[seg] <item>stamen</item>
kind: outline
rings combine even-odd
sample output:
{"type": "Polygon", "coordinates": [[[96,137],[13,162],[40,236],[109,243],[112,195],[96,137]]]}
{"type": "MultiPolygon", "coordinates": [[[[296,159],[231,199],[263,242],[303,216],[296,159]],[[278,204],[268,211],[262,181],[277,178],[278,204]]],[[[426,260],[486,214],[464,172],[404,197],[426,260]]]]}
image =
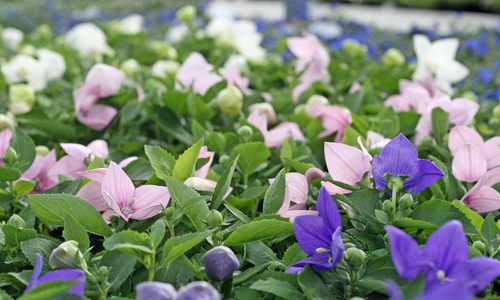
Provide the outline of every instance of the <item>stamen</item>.
{"type": "Polygon", "coordinates": [[[324,254],[329,253],[329,250],[324,248],[320,248],[322,247],[318,248],[317,247],[316,252],[319,254],[324,254]]]}

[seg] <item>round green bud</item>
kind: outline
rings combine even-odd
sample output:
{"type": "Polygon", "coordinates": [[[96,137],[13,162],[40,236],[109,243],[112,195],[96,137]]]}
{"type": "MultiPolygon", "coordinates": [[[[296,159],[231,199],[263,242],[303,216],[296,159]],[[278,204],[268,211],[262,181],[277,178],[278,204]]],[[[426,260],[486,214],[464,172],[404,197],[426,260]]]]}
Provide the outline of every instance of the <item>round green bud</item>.
{"type": "Polygon", "coordinates": [[[212,210],[208,213],[207,218],[207,224],[212,227],[217,227],[221,226],[223,222],[223,218],[220,212],[216,210],[212,210]]]}
{"type": "Polygon", "coordinates": [[[45,40],[51,40],[52,38],[52,31],[50,26],[46,24],[42,24],[37,27],[35,31],[37,35],[41,38],[45,40]]]}
{"type": "Polygon", "coordinates": [[[19,50],[19,54],[30,56],[35,56],[37,51],[36,47],[30,44],[26,44],[19,50]]]}
{"type": "Polygon", "coordinates": [[[243,104],[243,95],[240,90],[236,87],[231,85],[224,89],[220,91],[218,95],[216,100],[220,110],[224,113],[228,114],[229,116],[233,117],[237,116],[240,112],[242,108],[243,104]]]}
{"type": "Polygon", "coordinates": [[[477,102],[478,101],[478,97],[477,96],[473,91],[468,91],[466,92],[462,95],[462,99],[463,98],[470,100],[474,102],[477,102]]]}
{"type": "Polygon", "coordinates": [[[166,42],[159,40],[154,40],[149,43],[149,48],[157,55],[161,58],[163,58],[175,60],[177,57],[177,51],[173,46],[166,42]]]}
{"type": "Polygon", "coordinates": [[[50,151],[47,146],[41,145],[40,145],[35,147],[36,153],[37,154],[41,156],[43,156],[47,155],[50,151]]]}
{"type": "Polygon", "coordinates": [[[307,115],[306,109],[306,105],[304,104],[300,104],[296,106],[294,110],[294,114],[297,115],[307,115]]]}
{"type": "Polygon", "coordinates": [[[79,251],[78,246],[78,242],[74,241],[75,240],[70,240],[60,244],[57,248],[53,250],[49,258],[49,265],[54,269],[70,269],[78,267],[74,263],[76,255],[80,256],[80,260],[83,260],[83,254],[79,251]]]}
{"type": "Polygon", "coordinates": [[[120,64],[120,68],[126,75],[128,77],[132,78],[140,69],[140,65],[137,60],[131,58],[124,61],[120,64]]]}
{"type": "Polygon", "coordinates": [[[428,136],[425,136],[420,139],[420,143],[423,145],[432,145],[433,143],[432,137],[428,136]]]}
{"type": "Polygon", "coordinates": [[[401,208],[406,209],[411,207],[414,201],[412,196],[409,194],[405,194],[399,198],[398,203],[401,208]]]}
{"type": "Polygon", "coordinates": [[[8,224],[12,225],[17,228],[19,229],[23,229],[26,227],[26,223],[19,215],[15,214],[13,214],[8,221],[8,224]]]}
{"type": "Polygon", "coordinates": [[[488,122],[489,125],[494,129],[496,129],[500,128],[500,118],[496,117],[492,117],[488,122]]]}
{"type": "Polygon", "coordinates": [[[179,9],[176,14],[176,18],[187,23],[191,21],[196,15],[196,7],[192,5],[186,5],[179,9]]]}
{"type": "Polygon", "coordinates": [[[365,259],[366,255],[363,251],[357,248],[350,248],[346,250],[346,253],[349,264],[353,266],[361,266],[363,263],[365,259]]]}
{"type": "Polygon", "coordinates": [[[6,162],[10,163],[14,162],[17,158],[17,153],[15,149],[11,147],[8,147],[5,151],[3,160],[6,162]]]}
{"type": "Polygon", "coordinates": [[[343,42],[342,46],[342,50],[354,58],[362,58],[366,57],[368,50],[367,46],[362,44],[355,40],[348,39],[343,42]]]}
{"type": "Polygon", "coordinates": [[[487,253],[486,252],[486,248],[485,244],[481,241],[474,241],[474,244],[473,242],[472,247],[478,250],[483,254],[487,253]]]}
{"type": "Polygon", "coordinates": [[[239,128],[237,132],[238,132],[238,134],[243,141],[248,142],[252,136],[253,135],[253,131],[251,127],[250,126],[244,125],[239,128]]]}
{"type": "Polygon", "coordinates": [[[101,266],[98,271],[97,276],[98,274],[99,281],[103,282],[108,278],[109,272],[107,267],[105,266],[101,266]]]}
{"type": "Polygon", "coordinates": [[[382,203],[382,207],[383,211],[390,215],[392,212],[393,208],[393,204],[391,200],[386,200],[382,203]]]}
{"type": "Polygon", "coordinates": [[[386,51],[382,57],[382,63],[385,65],[389,67],[395,67],[400,66],[405,63],[405,58],[401,51],[395,48],[391,48],[386,51]]]}
{"type": "Polygon", "coordinates": [[[9,96],[10,102],[9,111],[15,114],[22,114],[30,111],[35,103],[35,93],[34,89],[30,86],[26,84],[15,84],[10,86],[9,91],[9,96]]]}
{"type": "Polygon", "coordinates": [[[219,161],[220,164],[224,164],[229,158],[229,156],[225,154],[224,154],[220,156],[219,161]]]}
{"type": "Polygon", "coordinates": [[[166,217],[169,219],[171,219],[173,216],[175,212],[175,209],[173,207],[169,207],[165,209],[166,217]]]}
{"type": "Polygon", "coordinates": [[[8,128],[12,130],[15,124],[13,114],[9,113],[7,115],[3,114],[0,114],[0,132],[8,128]]]}
{"type": "Polygon", "coordinates": [[[494,107],[493,112],[493,117],[500,118],[500,105],[498,105],[494,107]]]}

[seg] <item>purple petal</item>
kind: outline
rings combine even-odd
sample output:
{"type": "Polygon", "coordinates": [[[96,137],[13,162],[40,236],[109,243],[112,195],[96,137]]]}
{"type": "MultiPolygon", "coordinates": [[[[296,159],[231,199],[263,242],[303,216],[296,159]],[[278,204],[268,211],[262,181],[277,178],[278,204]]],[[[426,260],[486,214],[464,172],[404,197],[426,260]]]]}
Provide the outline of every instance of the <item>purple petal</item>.
{"type": "Polygon", "coordinates": [[[430,161],[421,159],[417,161],[414,170],[410,175],[410,178],[405,180],[404,186],[408,193],[415,189],[415,194],[423,190],[435,182],[439,179],[445,175],[442,170],[438,168],[435,164],[430,161]]]}
{"type": "Polygon", "coordinates": [[[293,224],[294,228],[294,232],[297,240],[304,252],[310,255],[314,254],[318,248],[330,249],[331,245],[331,233],[330,235],[324,230],[324,226],[322,218],[315,216],[305,215],[296,217],[293,224]]]}
{"type": "Polygon", "coordinates": [[[472,282],[472,288],[475,294],[477,294],[483,290],[490,283],[495,279],[500,276],[500,261],[489,257],[475,257],[468,260],[465,264],[467,270],[467,274],[469,275],[472,282]]]}
{"type": "Polygon", "coordinates": [[[32,276],[29,282],[25,291],[26,292],[38,285],[38,281],[43,267],[43,259],[40,253],[37,253],[37,260],[33,271],[32,276]]]}
{"type": "Polygon", "coordinates": [[[415,300],[432,300],[436,299],[443,300],[469,300],[473,299],[473,291],[470,286],[469,282],[461,278],[455,279],[453,281],[442,284],[435,285],[433,288],[427,289],[423,295],[418,296],[415,300]]]}
{"type": "Polygon", "coordinates": [[[337,227],[335,231],[332,236],[332,243],[330,249],[331,250],[332,262],[333,268],[340,260],[343,257],[345,248],[340,235],[341,227],[337,227]]]}
{"type": "Polygon", "coordinates": [[[387,232],[389,241],[390,251],[393,263],[400,276],[409,280],[413,280],[418,275],[421,270],[422,252],[417,242],[410,236],[408,234],[397,228],[392,226],[385,226],[384,228],[387,232]]]}
{"type": "Polygon", "coordinates": [[[136,287],[136,300],[148,300],[152,299],[163,300],[173,300],[177,297],[177,292],[174,287],[174,286],[168,283],[154,282],[140,282],[136,287]]]}
{"type": "Polygon", "coordinates": [[[395,282],[391,280],[388,280],[385,282],[385,286],[391,300],[405,300],[401,290],[399,286],[395,282]]]}
{"type": "Polygon", "coordinates": [[[339,228],[341,228],[341,219],[339,211],[333,199],[324,186],[320,190],[318,197],[316,208],[320,215],[323,220],[324,225],[330,234],[332,234],[339,228]]]}
{"type": "Polygon", "coordinates": [[[181,288],[178,293],[176,300],[191,300],[195,299],[200,300],[219,300],[221,299],[220,295],[216,289],[211,285],[207,282],[203,281],[195,281],[197,282],[192,282],[181,288]]]}
{"type": "Polygon", "coordinates": [[[50,272],[42,276],[38,281],[38,285],[48,282],[61,280],[68,281],[76,281],[79,283],[67,291],[68,294],[73,294],[77,295],[82,296],[85,288],[85,274],[82,270],[74,269],[68,269],[66,270],[59,270],[50,272]]]}
{"type": "Polygon", "coordinates": [[[236,271],[239,267],[239,262],[236,256],[233,251],[229,248],[224,246],[218,246],[213,248],[204,254],[202,258],[205,266],[205,272],[210,279],[216,281],[221,281],[226,280],[232,277],[234,271],[236,271]]]}

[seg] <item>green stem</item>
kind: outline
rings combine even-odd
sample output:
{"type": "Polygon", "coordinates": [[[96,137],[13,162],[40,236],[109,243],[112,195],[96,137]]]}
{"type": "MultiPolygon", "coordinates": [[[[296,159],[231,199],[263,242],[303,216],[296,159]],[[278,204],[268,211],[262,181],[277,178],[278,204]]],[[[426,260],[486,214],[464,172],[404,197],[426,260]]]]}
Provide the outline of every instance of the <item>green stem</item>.
{"type": "Polygon", "coordinates": [[[395,221],[396,219],[396,209],[397,199],[398,185],[395,184],[393,187],[392,194],[393,209],[392,216],[392,220],[395,221]]]}
{"type": "Polygon", "coordinates": [[[151,259],[151,263],[149,267],[149,270],[148,281],[153,281],[155,273],[155,263],[156,265],[155,258],[155,254],[153,254],[151,259]]]}

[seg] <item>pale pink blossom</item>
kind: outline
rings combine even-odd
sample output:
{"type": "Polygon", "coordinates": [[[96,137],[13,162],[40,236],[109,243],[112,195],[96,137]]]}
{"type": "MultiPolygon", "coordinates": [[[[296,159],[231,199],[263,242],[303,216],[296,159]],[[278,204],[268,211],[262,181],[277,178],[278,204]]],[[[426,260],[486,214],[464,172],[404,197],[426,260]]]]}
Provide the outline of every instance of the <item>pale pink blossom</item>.
{"type": "Polygon", "coordinates": [[[306,104],[305,107],[305,112],[308,118],[312,119],[316,118],[318,114],[316,109],[319,108],[327,106],[329,103],[328,99],[326,97],[319,95],[313,95],[308,99],[306,104]]]}
{"type": "Polygon", "coordinates": [[[387,138],[386,138],[382,135],[373,131],[369,130],[367,132],[367,146],[369,149],[382,148],[388,143],[392,140],[387,138]]]}
{"type": "Polygon", "coordinates": [[[259,111],[255,110],[250,115],[247,120],[250,123],[259,129],[262,133],[264,137],[266,146],[270,148],[280,148],[283,143],[285,139],[287,139],[291,137],[295,140],[300,142],[305,143],[305,138],[297,124],[293,122],[288,122],[282,123],[270,130],[267,129],[267,118],[264,114],[260,114],[259,111]]]}
{"type": "Polygon", "coordinates": [[[53,187],[57,184],[57,181],[52,180],[48,175],[49,170],[55,165],[56,161],[56,155],[55,150],[52,150],[44,156],[37,154],[35,159],[30,167],[24,172],[19,180],[35,181],[35,186],[32,193],[38,193],[44,191],[53,187]]]}
{"type": "Polygon", "coordinates": [[[465,194],[461,201],[462,203],[478,213],[484,213],[494,211],[500,209],[500,193],[492,187],[494,185],[500,182],[500,168],[493,168],[482,175],[480,179],[476,184],[469,192],[465,194]]]}
{"type": "MultiPolygon", "coordinates": [[[[1,131],[0,132],[0,157],[3,157],[5,152],[9,146],[10,144],[10,140],[12,136],[12,131],[8,128],[1,131]]],[[[1,159],[0,161],[1,163],[1,159]]]]}
{"type": "Polygon", "coordinates": [[[180,89],[183,87],[191,87],[193,92],[203,95],[207,92],[209,88],[222,80],[220,76],[212,72],[213,66],[209,64],[201,54],[197,52],[193,52],[186,59],[179,69],[176,75],[176,89],[180,89]]]}
{"type": "Polygon", "coordinates": [[[251,113],[255,111],[258,111],[260,115],[264,115],[266,117],[268,125],[269,124],[275,124],[277,121],[277,117],[273,107],[270,103],[266,102],[261,102],[263,103],[257,103],[253,104],[248,107],[249,112],[251,113]]]}
{"type": "Polygon", "coordinates": [[[228,66],[220,70],[221,75],[226,79],[228,85],[235,85],[244,93],[248,90],[249,80],[250,79],[242,77],[239,71],[233,66],[228,66]]]}
{"type": "Polygon", "coordinates": [[[316,107],[316,113],[324,129],[318,136],[318,138],[322,138],[330,135],[336,132],[335,142],[339,142],[342,141],[344,131],[346,126],[350,125],[352,122],[351,112],[347,109],[333,106],[324,106],[322,107],[316,107]]]}

